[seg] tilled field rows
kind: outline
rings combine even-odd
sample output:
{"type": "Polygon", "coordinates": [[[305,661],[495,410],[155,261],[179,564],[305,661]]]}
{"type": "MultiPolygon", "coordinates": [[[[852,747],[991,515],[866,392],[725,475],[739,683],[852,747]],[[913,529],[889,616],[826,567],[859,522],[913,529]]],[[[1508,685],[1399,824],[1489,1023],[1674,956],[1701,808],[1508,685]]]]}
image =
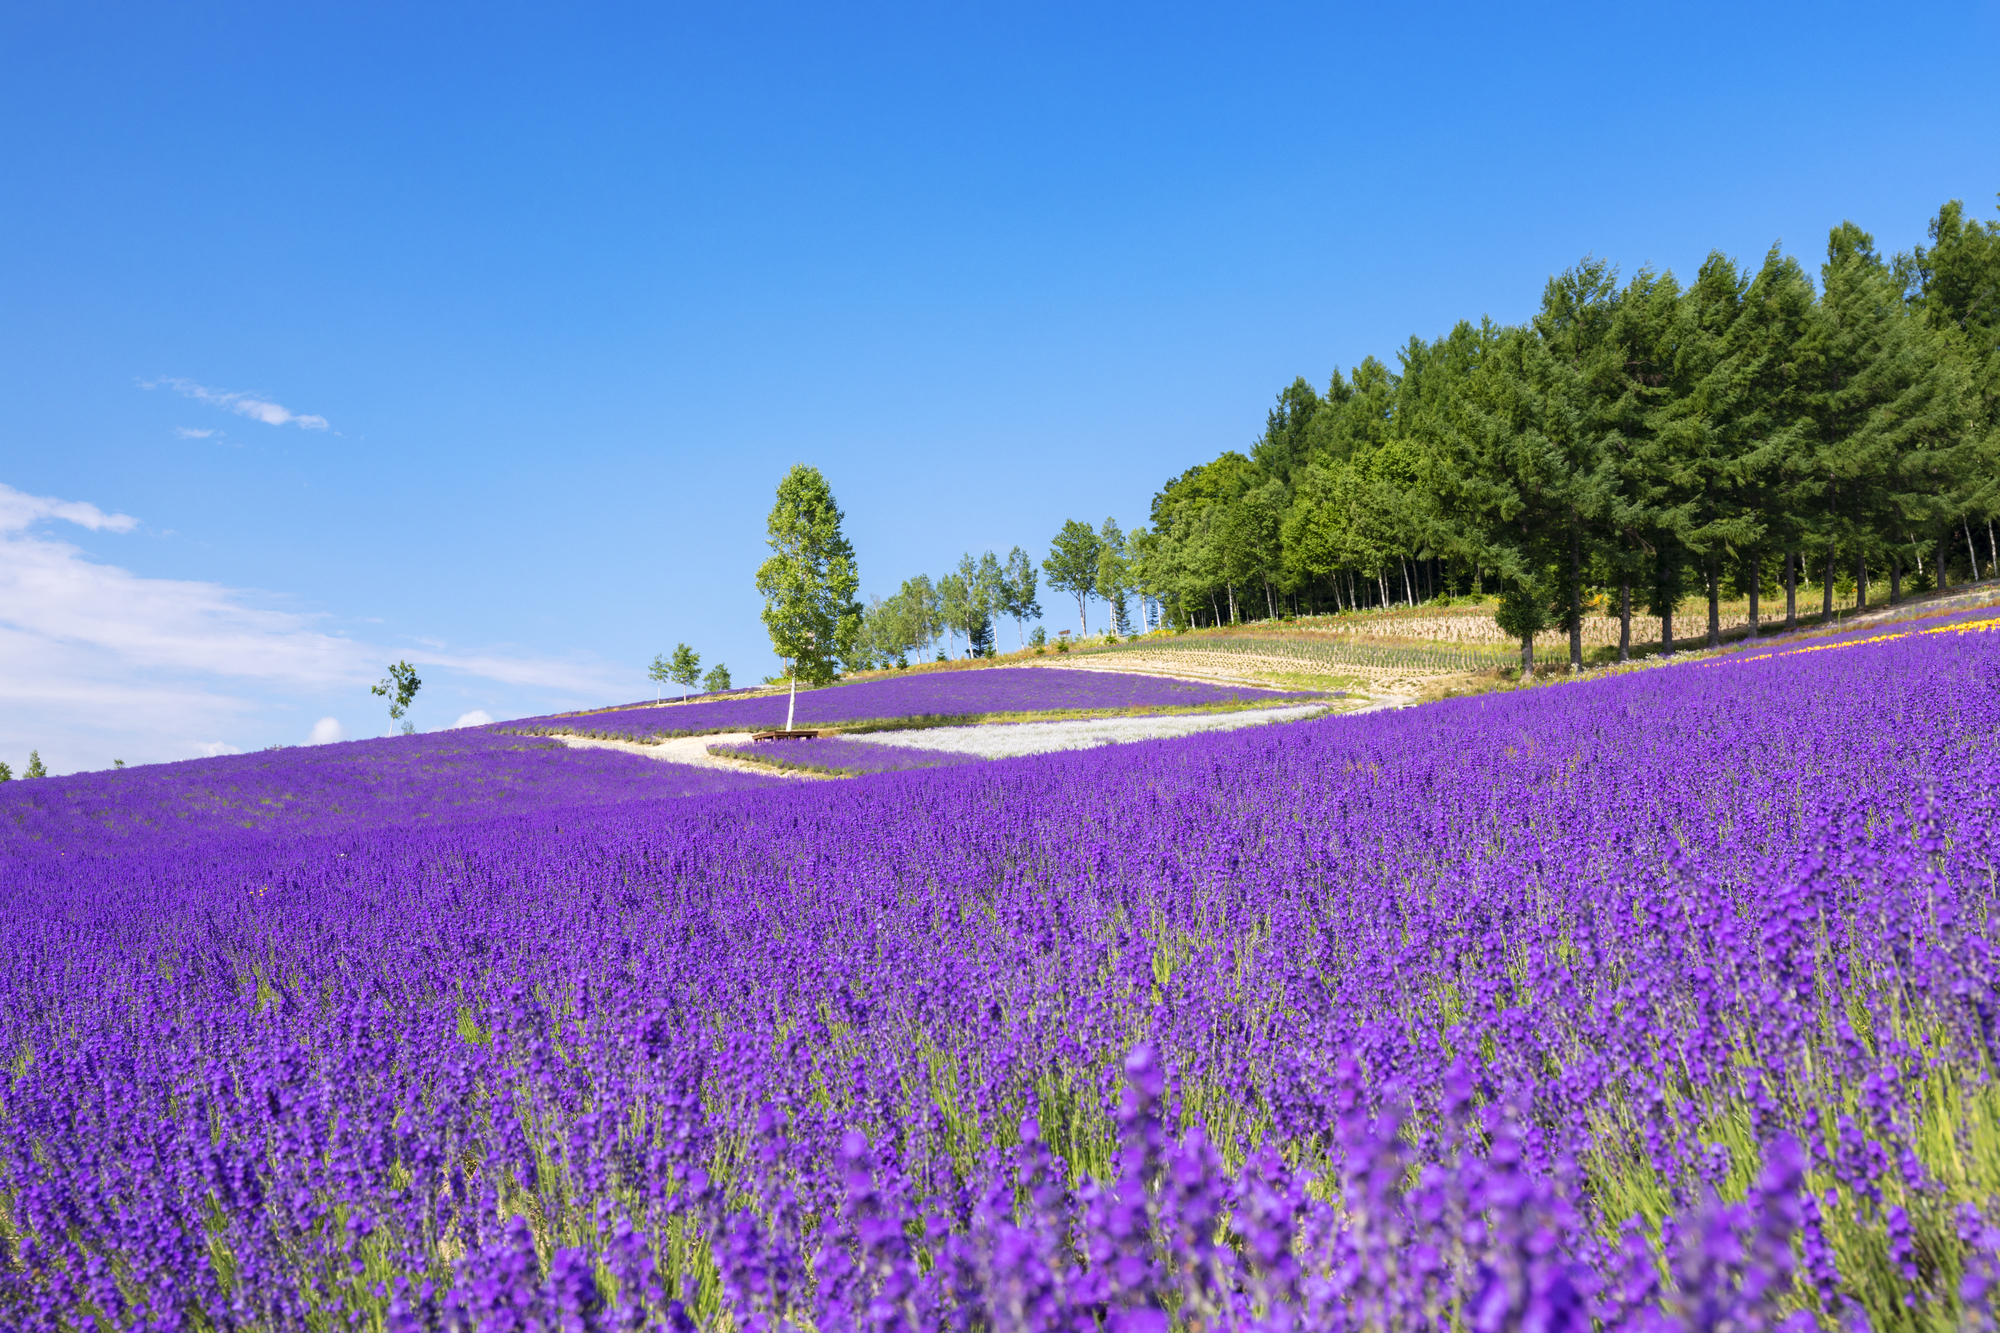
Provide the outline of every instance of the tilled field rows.
{"type": "Polygon", "coordinates": [[[1265,677],[1273,675],[1372,676],[1384,674],[1418,679],[1493,668],[1514,660],[1506,646],[1362,643],[1331,635],[1293,632],[1250,636],[1193,636],[1183,639],[1155,639],[1079,654],[1080,663],[1138,671],[1183,669],[1217,677],[1265,677]]]}

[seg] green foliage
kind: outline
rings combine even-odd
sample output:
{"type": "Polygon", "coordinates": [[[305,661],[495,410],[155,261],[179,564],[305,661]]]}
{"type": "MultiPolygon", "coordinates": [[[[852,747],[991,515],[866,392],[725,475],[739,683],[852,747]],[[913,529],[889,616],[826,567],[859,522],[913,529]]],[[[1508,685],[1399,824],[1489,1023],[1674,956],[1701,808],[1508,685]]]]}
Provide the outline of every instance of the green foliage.
{"type": "Polygon", "coordinates": [[[712,694],[726,692],[732,688],[731,673],[725,664],[717,663],[706,673],[701,682],[704,692],[712,694]]]}
{"type": "MultiPolygon", "coordinates": [[[[1018,638],[1027,619],[1037,619],[1043,614],[1037,598],[1038,578],[1036,567],[1025,551],[1017,545],[1009,553],[1000,581],[1001,611],[1016,620],[1018,638]]],[[[1038,627],[1036,634],[1044,634],[1038,627]]]]}
{"type": "Polygon", "coordinates": [[[1780,570],[1814,574],[1830,565],[1925,572],[1907,586],[1927,586],[1966,562],[1969,530],[2000,516],[2000,222],[1970,223],[1954,201],[1930,223],[1930,246],[1885,262],[1866,233],[1848,222],[1832,230],[1817,281],[1775,247],[1753,271],[1712,253],[1684,287],[1673,274],[1642,270],[1623,283],[1608,262],[1590,257],[1548,281],[1537,314],[1521,327],[1462,322],[1436,341],[1411,338],[1393,369],[1371,358],[1320,390],[1300,378],[1281,391],[1250,454],[1226,452],[1173,478],[1152,498],[1150,527],[1126,538],[1124,587],[1156,596],[1174,627],[1500,592],[1508,625],[1529,624],[1537,606],[1570,631],[1571,663],[1580,663],[1582,607],[1601,594],[1666,614],[1691,592],[1717,599],[1726,585],[1778,597],[1780,570]]]}
{"type": "Polygon", "coordinates": [[[874,598],[862,618],[862,625],[849,659],[856,669],[898,662],[906,664],[911,655],[932,642],[945,624],[939,593],[926,575],[905,580],[897,592],[887,599],[874,598]]]}
{"type": "Polygon", "coordinates": [[[1049,554],[1042,563],[1050,588],[1076,596],[1079,613],[1080,632],[1087,635],[1086,599],[1096,591],[1101,540],[1097,532],[1086,523],[1074,519],[1066,521],[1051,542],[1049,554]]]}
{"type": "Polygon", "coordinates": [[[861,630],[862,610],[856,599],[858,572],[853,550],[841,531],[842,514],[827,483],[818,470],[800,463],[791,468],[778,486],[776,501],[767,521],[767,539],[773,553],[757,570],[756,586],[766,600],[762,616],[777,655],[794,664],[794,676],[815,685],[831,682],[853,648],[861,630]]]}
{"type": "Polygon", "coordinates": [[[966,636],[969,656],[979,657],[993,655],[992,617],[1006,609],[1008,576],[996,556],[989,551],[976,560],[970,554],[962,556],[956,571],[941,578],[937,585],[937,604],[940,619],[948,633],[962,633],[966,636]]]}
{"type": "Polygon", "coordinates": [[[948,635],[954,635],[963,630],[973,613],[974,589],[961,574],[953,573],[942,576],[937,583],[937,602],[940,619],[948,635]]]}
{"type": "Polygon", "coordinates": [[[1533,637],[1552,624],[1548,589],[1532,581],[1517,581],[1509,584],[1502,594],[1495,612],[1495,620],[1502,631],[1522,641],[1522,669],[1533,670],[1533,637]]]}
{"type": "Polygon", "coordinates": [[[1129,633],[1127,594],[1132,583],[1126,537],[1114,519],[1107,517],[1100,530],[1095,593],[1108,607],[1112,621],[1111,632],[1121,634],[1129,633]]]}
{"type": "Polygon", "coordinates": [[[22,774],[23,778],[30,779],[47,777],[47,770],[37,750],[31,750],[28,762],[22,774]]]}
{"type": "MultiPolygon", "coordinates": [[[[421,687],[421,682],[413,668],[405,661],[399,661],[388,668],[389,676],[370,689],[372,694],[390,699],[389,714],[393,723],[402,720],[421,687]]],[[[414,733],[414,724],[403,720],[401,730],[405,735],[414,733]]]]}
{"type": "Polygon", "coordinates": [[[669,665],[669,677],[673,682],[682,686],[684,693],[693,689],[700,682],[700,655],[684,642],[677,644],[669,665]]]}
{"type": "Polygon", "coordinates": [[[10,766],[3,761],[0,761],[0,782],[12,781],[14,775],[10,766]]]}

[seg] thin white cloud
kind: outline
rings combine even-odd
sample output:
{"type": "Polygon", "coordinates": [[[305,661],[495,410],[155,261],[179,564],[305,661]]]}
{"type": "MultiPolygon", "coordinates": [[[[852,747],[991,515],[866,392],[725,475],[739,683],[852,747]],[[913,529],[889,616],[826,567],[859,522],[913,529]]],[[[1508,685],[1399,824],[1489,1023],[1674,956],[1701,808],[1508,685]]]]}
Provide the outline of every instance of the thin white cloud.
{"type": "Polygon", "coordinates": [[[243,753],[239,748],[226,742],[218,741],[213,741],[202,744],[201,749],[204,756],[209,757],[238,754],[243,753]]]}
{"type": "Polygon", "coordinates": [[[167,376],[148,381],[139,381],[140,387],[147,389],[166,387],[188,398],[205,403],[275,426],[291,424],[310,430],[327,430],[330,423],[323,416],[293,412],[279,404],[248,393],[216,390],[184,378],[167,376]]]}
{"type": "MultiPolygon", "coordinates": [[[[251,748],[297,733],[305,718],[362,697],[387,662],[406,657],[432,677],[431,690],[451,691],[455,677],[479,677],[478,693],[492,697],[493,682],[523,689],[514,706],[525,713],[630,696],[634,674],[585,659],[565,660],[507,652],[434,650],[405,642],[364,642],[332,632],[327,618],[291,611],[266,594],[207,582],[146,577],[87,558],[79,548],[34,529],[43,520],[64,520],[97,531],[130,532],[139,520],[85,503],[33,496],[0,483],[0,758],[13,762],[37,746],[58,773],[105,765],[113,754],[144,762],[203,754],[217,742],[251,748]]],[[[314,740],[343,738],[350,733],[331,717],[313,727],[314,740]]],[[[491,716],[477,709],[459,722],[478,726],[491,716]]]]}
{"type": "Polygon", "coordinates": [[[30,495],[0,483],[0,534],[22,531],[38,519],[51,518],[61,519],[94,530],[126,532],[136,527],[139,520],[129,515],[105,513],[92,504],[30,495]]]}
{"type": "Polygon", "coordinates": [[[347,733],[342,725],[336,718],[329,716],[320,718],[314,725],[309,734],[307,743],[311,745],[321,745],[341,741],[347,739],[347,733]]]}
{"type": "Polygon", "coordinates": [[[491,715],[484,710],[476,709],[464,713],[452,724],[450,729],[459,729],[469,727],[489,725],[494,721],[491,715]]]}
{"type": "Polygon", "coordinates": [[[208,429],[181,427],[176,427],[174,432],[177,437],[184,439],[205,439],[214,436],[217,432],[212,429],[208,429]]]}

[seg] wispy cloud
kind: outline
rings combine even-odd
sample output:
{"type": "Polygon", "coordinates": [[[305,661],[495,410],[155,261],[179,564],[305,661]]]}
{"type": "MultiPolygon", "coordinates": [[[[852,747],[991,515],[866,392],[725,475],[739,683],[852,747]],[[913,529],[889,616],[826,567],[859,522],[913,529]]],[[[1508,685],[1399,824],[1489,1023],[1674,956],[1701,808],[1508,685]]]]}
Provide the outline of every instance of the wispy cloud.
{"type": "Polygon", "coordinates": [[[182,427],[177,427],[174,432],[177,437],[185,439],[205,439],[214,436],[217,432],[211,429],[206,429],[182,427]]]}
{"type": "Polygon", "coordinates": [[[51,518],[60,519],[94,530],[126,532],[136,527],[138,520],[128,514],[105,514],[93,504],[30,495],[0,483],[0,535],[23,530],[38,519],[51,518]]]}
{"type": "Polygon", "coordinates": [[[168,376],[139,381],[140,387],[147,389],[165,387],[188,398],[205,403],[275,426],[291,424],[310,430],[325,430],[329,428],[329,421],[320,415],[295,413],[277,403],[246,392],[235,392],[212,389],[185,378],[168,376]]]}
{"type": "MultiPolygon", "coordinates": [[[[425,696],[450,701],[453,713],[466,708],[467,677],[479,680],[474,698],[504,696],[522,713],[630,697],[636,692],[636,674],[584,658],[556,659],[509,651],[452,650],[396,641],[362,641],[334,633],[327,617],[299,613],[266,594],[208,582],[144,577],[88,558],[76,547],[35,528],[39,522],[58,519],[95,531],[130,532],[139,520],[83,502],[30,495],[0,483],[0,758],[18,764],[36,746],[58,773],[121,757],[143,762],[209,753],[219,743],[249,748],[299,735],[308,720],[363,698],[386,662],[406,657],[432,677],[425,696]]],[[[311,728],[315,742],[355,734],[329,716],[311,728]]]]}

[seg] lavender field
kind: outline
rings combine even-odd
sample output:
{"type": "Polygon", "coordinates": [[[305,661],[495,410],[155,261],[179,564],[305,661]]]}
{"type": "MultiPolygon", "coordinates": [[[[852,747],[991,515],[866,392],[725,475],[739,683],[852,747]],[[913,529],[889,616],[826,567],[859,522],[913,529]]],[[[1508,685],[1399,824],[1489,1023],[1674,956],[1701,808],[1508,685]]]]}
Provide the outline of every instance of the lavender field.
{"type": "Polygon", "coordinates": [[[557,742],[502,734],[480,728],[314,746],[81,774],[58,780],[0,786],[0,854],[49,847],[67,854],[98,854],[123,843],[247,831],[274,833],[377,828],[413,822],[444,821],[556,806],[571,809],[668,797],[761,789],[770,785],[752,776],[654,762],[605,750],[573,751],[557,742]]]}
{"type": "Polygon", "coordinates": [[[0,1325],[25,1328],[718,1329],[1938,1329],[1992,1325],[2000,1232],[2000,1090],[1995,1084],[2000,630],[1990,618],[1805,652],[1729,658],[1412,709],[918,772],[654,800],[636,759],[626,800],[550,780],[525,801],[449,797],[488,769],[471,760],[418,803],[358,800],[335,821],[244,831],[168,780],[52,779],[0,789],[0,913],[0,1325]]]}
{"type": "MultiPolygon", "coordinates": [[[[1197,683],[1152,676],[1054,668],[998,667],[972,671],[922,673],[804,691],[798,695],[795,721],[799,727],[894,722],[933,724],[1021,714],[1184,708],[1275,701],[1302,696],[1278,691],[1197,683]]],[[[726,698],[528,719],[506,724],[508,730],[527,734],[568,733],[630,740],[783,727],[787,721],[788,696],[776,694],[745,698],[726,698]]]]}

